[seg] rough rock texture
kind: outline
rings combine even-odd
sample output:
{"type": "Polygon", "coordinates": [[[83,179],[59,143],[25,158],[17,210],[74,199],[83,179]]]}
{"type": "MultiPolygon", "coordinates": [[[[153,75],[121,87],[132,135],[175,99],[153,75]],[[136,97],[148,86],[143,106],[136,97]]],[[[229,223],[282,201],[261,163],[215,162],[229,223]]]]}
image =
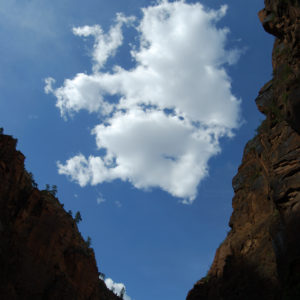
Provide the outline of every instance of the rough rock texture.
{"type": "Polygon", "coordinates": [[[16,140],[9,136],[3,135],[1,129],[0,136],[0,299],[87,299],[116,300],[121,299],[106,288],[105,283],[100,280],[93,251],[82,238],[72,217],[65,212],[58,200],[51,192],[38,190],[30,174],[24,168],[24,155],[16,150],[16,140]]]}
{"type": "Polygon", "coordinates": [[[299,62],[300,54],[300,4],[298,0],[265,0],[265,9],[259,12],[259,17],[265,30],[276,37],[272,56],[273,68],[273,79],[260,90],[256,103],[260,111],[266,115],[266,119],[257,130],[257,134],[245,147],[242,163],[233,181],[233,186],[235,193],[233,200],[233,212],[229,223],[231,230],[225,240],[217,250],[213,263],[206,277],[197,282],[187,296],[187,300],[214,299],[232,300],[239,299],[300,299],[300,134],[300,66],[299,62]]]}

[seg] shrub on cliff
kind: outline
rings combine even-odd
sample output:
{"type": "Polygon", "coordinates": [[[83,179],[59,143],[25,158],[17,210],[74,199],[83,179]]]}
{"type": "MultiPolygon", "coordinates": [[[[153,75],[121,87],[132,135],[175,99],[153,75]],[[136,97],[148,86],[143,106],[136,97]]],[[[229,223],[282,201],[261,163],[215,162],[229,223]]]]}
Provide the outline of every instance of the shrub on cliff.
{"type": "Polygon", "coordinates": [[[57,193],[57,187],[56,185],[52,185],[51,189],[50,190],[50,186],[51,185],[47,184],[46,183],[45,190],[51,194],[55,197],[57,193]]]}
{"type": "Polygon", "coordinates": [[[38,186],[34,179],[33,174],[30,172],[28,172],[29,177],[31,181],[32,186],[35,188],[39,187],[38,186]]]}
{"type": "Polygon", "coordinates": [[[57,186],[56,185],[52,185],[52,189],[50,191],[51,194],[55,197],[57,193],[57,186]]]}
{"type": "Polygon", "coordinates": [[[77,224],[82,221],[82,219],[81,215],[79,211],[77,211],[74,218],[75,223],[77,224]]]}
{"type": "Polygon", "coordinates": [[[90,248],[91,244],[91,237],[88,236],[86,241],[85,242],[87,247],[90,248]]]}

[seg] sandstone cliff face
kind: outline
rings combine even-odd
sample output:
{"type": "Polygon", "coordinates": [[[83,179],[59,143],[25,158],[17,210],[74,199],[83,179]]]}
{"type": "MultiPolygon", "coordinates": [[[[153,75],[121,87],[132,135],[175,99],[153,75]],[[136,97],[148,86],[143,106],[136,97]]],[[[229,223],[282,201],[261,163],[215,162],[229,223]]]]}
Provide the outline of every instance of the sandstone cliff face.
{"type": "Polygon", "coordinates": [[[241,165],[233,181],[233,186],[235,193],[233,200],[233,212],[229,223],[231,230],[225,240],[217,250],[213,263],[206,277],[197,282],[187,296],[187,300],[214,299],[300,299],[300,116],[300,4],[298,0],[265,0],[265,8],[259,13],[259,17],[265,30],[276,37],[272,56],[273,68],[273,79],[260,90],[256,103],[260,111],[266,115],[266,119],[257,130],[257,135],[246,145],[241,165]]]}
{"type": "Polygon", "coordinates": [[[24,155],[16,150],[16,140],[0,133],[0,299],[87,299],[116,300],[121,299],[106,288],[105,283],[100,280],[93,251],[82,238],[72,217],[65,212],[58,200],[48,191],[41,191],[37,189],[30,175],[24,168],[24,155]]]}

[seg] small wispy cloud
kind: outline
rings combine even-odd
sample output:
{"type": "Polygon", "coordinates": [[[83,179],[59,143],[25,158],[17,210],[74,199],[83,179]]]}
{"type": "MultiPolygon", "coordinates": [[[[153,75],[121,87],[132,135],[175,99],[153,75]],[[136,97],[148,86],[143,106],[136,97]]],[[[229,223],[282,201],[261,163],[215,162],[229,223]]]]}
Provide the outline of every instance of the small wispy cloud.
{"type": "Polygon", "coordinates": [[[115,200],[115,205],[119,208],[123,207],[122,206],[121,202],[117,200],[116,202],[115,200]]]}
{"type": "Polygon", "coordinates": [[[45,84],[44,91],[46,94],[53,93],[54,91],[53,84],[56,82],[54,78],[49,77],[45,79],[45,84]]]}
{"type": "Polygon", "coordinates": [[[66,79],[61,87],[53,88],[54,78],[46,78],[45,92],[54,94],[57,99],[56,105],[64,118],[83,109],[100,116],[100,123],[90,132],[95,136],[97,145],[104,155],[86,157],[80,154],[70,158],[64,163],[58,163],[59,173],[68,176],[82,186],[89,184],[93,185],[118,179],[129,182],[138,189],[146,189],[158,187],[176,197],[181,198],[183,203],[190,203],[195,199],[199,182],[208,175],[208,160],[221,151],[219,140],[223,137],[232,137],[240,124],[240,101],[231,93],[231,80],[225,69],[226,65],[231,65],[238,60],[240,53],[237,49],[227,49],[228,28],[218,28],[216,24],[226,13],[227,7],[223,5],[219,10],[209,10],[199,3],[188,4],[184,1],[171,2],[164,0],[142,9],[143,16],[140,20],[118,14],[114,24],[106,34],[100,25],[77,27],[73,29],[74,34],[83,37],[93,37],[95,41],[92,54],[93,70],[91,74],[79,73],[70,79],[66,79]],[[136,28],[139,44],[132,47],[130,54],[136,66],[127,70],[117,64],[107,71],[103,71],[107,61],[117,54],[117,49],[124,43],[123,30],[124,25],[136,28]],[[116,98],[114,102],[108,101],[112,97],[116,98]]]}
{"type": "Polygon", "coordinates": [[[28,114],[28,119],[33,120],[37,120],[39,117],[36,115],[31,115],[33,114],[29,115],[28,114]]]}
{"type": "Polygon", "coordinates": [[[106,202],[106,200],[101,193],[98,193],[97,202],[97,204],[100,204],[106,202]]]}
{"type": "Polygon", "coordinates": [[[121,299],[127,300],[131,300],[131,299],[126,293],[126,289],[124,284],[122,283],[118,283],[114,282],[111,278],[107,278],[106,280],[105,278],[105,283],[108,289],[109,289],[115,293],[116,295],[124,297],[121,299]]]}

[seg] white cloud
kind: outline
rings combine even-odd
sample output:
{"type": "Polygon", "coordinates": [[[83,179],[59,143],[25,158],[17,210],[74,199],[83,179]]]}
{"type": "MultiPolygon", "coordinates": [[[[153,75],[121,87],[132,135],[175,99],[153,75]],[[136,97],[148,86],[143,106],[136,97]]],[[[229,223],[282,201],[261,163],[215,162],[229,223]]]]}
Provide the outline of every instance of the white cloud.
{"type": "Polygon", "coordinates": [[[111,278],[107,278],[106,280],[105,278],[105,283],[108,289],[112,290],[116,295],[121,296],[122,290],[123,290],[125,294],[123,295],[123,299],[126,300],[131,300],[131,298],[125,293],[126,291],[125,285],[122,283],[115,283],[111,278]]]}
{"type": "Polygon", "coordinates": [[[78,27],[73,29],[73,33],[78,36],[88,37],[89,36],[94,36],[95,42],[93,52],[93,56],[94,64],[93,68],[94,72],[95,72],[102,68],[109,57],[114,56],[118,47],[122,45],[123,39],[121,28],[123,24],[128,24],[134,21],[133,17],[126,18],[123,14],[117,14],[116,21],[116,25],[110,28],[109,34],[105,34],[102,29],[99,25],[78,27]]]}
{"type": "Polygon", "coordinates": [[[56,81],[54,78],[50,77],[49,77],[45,79],[45,83],[44,92],[47,94],[52,93],[54,92],[53,85],[56,81]]]}
{"type": "Polygon", "coordinates": [[[143,16],[136,28],[140,44],[131,50],[131,55],[136,64],[134,68],[127,70],[119,66],[114,66],[110,71],[104,72],[103,67],[108,59],[116,54],[116,49],[123,43],[122,24],[130,25],[134,21],[133,17],[127,18],[120,14],[116,17],[116,22],[106,35],[99,25],[74,28],[74,34],[86,37],[92,35],[95,39],[93,58],[94,65],[92,74],[79,73],[72,79],[67,79],[62,86],[56,89],[52,88],[53,78],[46,81],[45,91],[53,93],[57,99],[56,105],[63,116],[74,113],[82,109],[102,114],[101,123],[93,129],[98,148],[106,150],[106,155],[85,157],[81,154],[71,158],[64,164],[58,163],[59,173],[67,175],[82,186],[89,184],[93,185],[117,179],[130,182],[137,188],[147,189],[153,187],[159,187],[174,196],[182,198],[185,203],[192,202],[196,197],[198,184],[208,173],[208,162],[210,158],[220,152],[219,138],[233,135],[232,130],[239,127],[240,101],[231,93],[231,81],[224,67],[238,61],[239,51],[226,49],[227,36],[230,31],[226,28],[217,28],[216,22],[225,15],[227,7],[223,6],[218,10],[207,10],[200,3],[188,4],[183,1],[160,1],[156,4],[143,9],[143,16]],[[116,103],[109,103],[106,96],[116,96],[116,103]]]}
{"type": "Polygon", "coordinates": [[[100,204],[106,202],[106,200],[101,193],[99,193],[97,199],[97,204],[100,204]]]}
{"type": "Polygon", "coordinates": [[[119,208],[123,207],[122,206],[121,202],[117,200],[116,202],[115,200],[115,205],[119,208]]]}
{"type": "Polygon", "coordinates": [[[28,119],[33,120],[37,120],[39,117],[36,115],[30,114],[28,117],[28,119]]]}

